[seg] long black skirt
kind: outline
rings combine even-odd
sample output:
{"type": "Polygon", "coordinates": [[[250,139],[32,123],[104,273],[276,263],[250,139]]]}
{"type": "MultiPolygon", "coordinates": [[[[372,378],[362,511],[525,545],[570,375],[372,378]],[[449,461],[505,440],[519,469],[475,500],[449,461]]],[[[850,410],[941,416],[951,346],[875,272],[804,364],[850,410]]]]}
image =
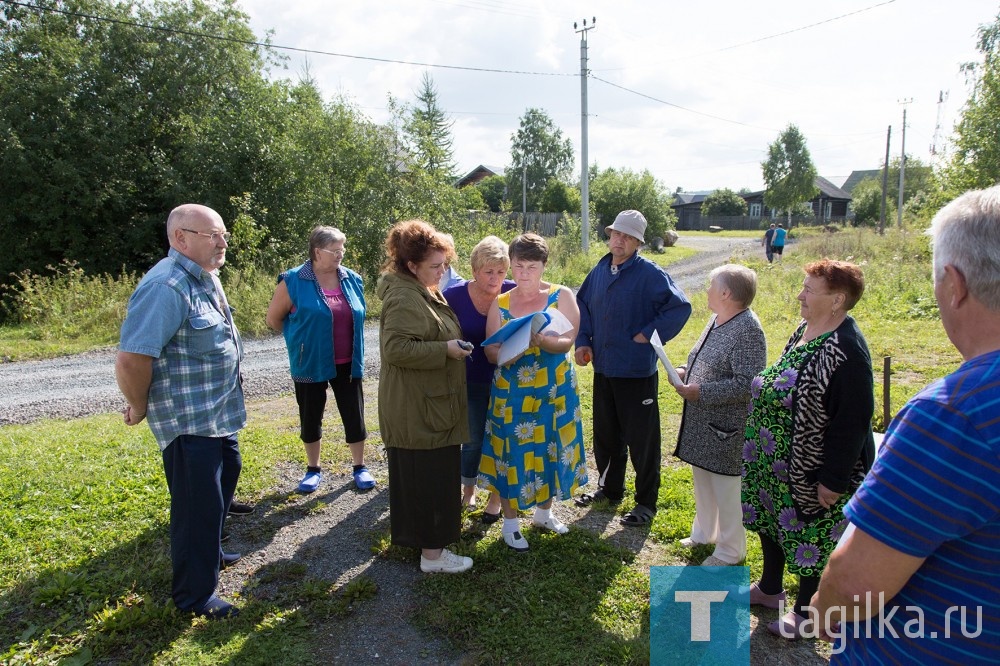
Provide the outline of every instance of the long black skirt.
{"type": "Polygon", "coordinates": [[[398,546],[427,549],[442,548],[459,540],[461,528],[461,507],[460,444],[431,450],[413,450],[387,446],[389,482],[391,543],[398,546]]]}

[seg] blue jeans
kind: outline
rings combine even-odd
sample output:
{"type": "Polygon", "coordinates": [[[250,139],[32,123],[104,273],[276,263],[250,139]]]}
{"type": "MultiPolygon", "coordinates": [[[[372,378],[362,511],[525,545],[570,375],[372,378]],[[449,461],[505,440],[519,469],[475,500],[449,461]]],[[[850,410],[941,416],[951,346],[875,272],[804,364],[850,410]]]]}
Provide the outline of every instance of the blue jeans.
{"type": "Polygon", "coordinates": [[[170,493],[170,529],[173,578],[172,596],[177,608],[183,611],[199,611],[214,594],[218,583],[221,549],[220,541],[224,519],[233,497],[242,466],[237,436],[233,434],[226,437],[210,437],[183,435],[174,439],[162,452],[165,475],[170,493]]]}
{"type": "Polygon", "coordinates": [[[469,382],[467,389],[469,441],[461,445],[461,481],[464,486],[475,485],[477,481],[491,389],[492,383],[473,383],[469,382]]]}

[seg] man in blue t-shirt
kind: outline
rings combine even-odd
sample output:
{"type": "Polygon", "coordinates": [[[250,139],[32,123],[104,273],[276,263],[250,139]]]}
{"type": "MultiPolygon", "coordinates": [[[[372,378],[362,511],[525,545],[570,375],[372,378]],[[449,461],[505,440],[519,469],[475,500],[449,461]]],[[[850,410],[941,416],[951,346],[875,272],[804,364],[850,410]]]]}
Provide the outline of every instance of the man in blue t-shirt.
{"type": "Polygon", "coordinates": [[[787,232],[784,228],[782,223],[779,223],[774,231],[771,243],[771,249],[772,253],[777,259],[780,262],[785,244],[787,232]]]}
{"type": "Polygon", "coordinates": [[[854,527],[831,556],[812,604],[819,635],[837,638],[831,664],[908,663],[1000,663],[1000,499],[1000,263],[1000,188],[968,192],[938,212],[932,223],[934,289],[945,331],[965,361],[955,372],[933,383],[908,402],[890,425],[875,465],[844,511],[854,527]]]}

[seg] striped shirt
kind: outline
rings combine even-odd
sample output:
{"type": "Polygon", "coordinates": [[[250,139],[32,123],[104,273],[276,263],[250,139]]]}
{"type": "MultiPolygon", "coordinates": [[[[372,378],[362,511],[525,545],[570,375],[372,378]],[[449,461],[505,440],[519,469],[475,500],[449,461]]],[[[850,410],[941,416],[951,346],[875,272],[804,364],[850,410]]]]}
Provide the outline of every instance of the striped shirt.
{"type": "Polygon", "coordinates": [[[895,597],[887,602],[883,617],[897,610],[888,623],[898,638],[885,629],[880,639],[877,619],[856,638],[854,627],[846,628],[845,652],[832,658],[831,663],[883,664],[888,663],[1000,663],[1000,350],[968,360],[956,372],[926,387],[903,408],[889,429],[874,467],[844,512],[858,529],[898,551],[926,559],[895,597]],[[914,636],[921,627],[924,637],[914,636]]]}
{"type": "Polygon", "coordinates": [[[167,257],[158,262],[142,279],[129,300],[127,315],[121,330],[120,350],[153,357],[152,378],[148,396],[147,421],[162,451],[179,435],[197,435],[207,437],[222,437],[236,433],[245,425],[246,415],[240,376],[241,342],[221,286],[212,274],[174,249],[170,249],[167,257]]]}

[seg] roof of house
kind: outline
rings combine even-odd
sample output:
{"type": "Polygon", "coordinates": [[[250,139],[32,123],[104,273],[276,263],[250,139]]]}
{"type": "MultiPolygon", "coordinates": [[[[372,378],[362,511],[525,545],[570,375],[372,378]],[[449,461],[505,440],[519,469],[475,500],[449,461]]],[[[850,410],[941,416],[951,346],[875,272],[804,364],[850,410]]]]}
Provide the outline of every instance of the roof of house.
{"type": "MultiPolygon", "coordinates": [[[[834,198],[850,200],[852,196],[846,191],[836,186],[830,181],[818,175],[815,180],[816,187],[820,190],[820,194],[827,198],[834,198]]],[[[759,198],[765,194],[766,190],[759,191],[741,194],[744,199],[759,198]]]]}
{"type": "Polygon", "coordinates": [[[820,176],[816,176],[815,183],[823,195],[830,198],[837,198],[849,200],[851,199],[851,195],[846,191],[838,187],[828,180],[820,176]]]}
{"type": "Polygon", "coordinates": [[[686,192],[678,192],[674,194],[674,201],[671,205],[673,207],[704,202],[707,197],[712,194],[716,190],[710,190],[708,191],[686,192]]]}
{"type": "Polygon", "coordinates": [[[852,192],[854,187],[862,181],[869,178],[880,179],[882,170],[880,169],[875,169],[871,170],[854,170],[845,181],[841,188],[848,193],[852,192]]]}
{"type": "Polygon", "coordinates": [[[469,183],[473,183],[493,175],[504,176],[504,168],[491,165],[480,164],[465,175],[455,181],[455,187],[461,187],[469,183]]]}

